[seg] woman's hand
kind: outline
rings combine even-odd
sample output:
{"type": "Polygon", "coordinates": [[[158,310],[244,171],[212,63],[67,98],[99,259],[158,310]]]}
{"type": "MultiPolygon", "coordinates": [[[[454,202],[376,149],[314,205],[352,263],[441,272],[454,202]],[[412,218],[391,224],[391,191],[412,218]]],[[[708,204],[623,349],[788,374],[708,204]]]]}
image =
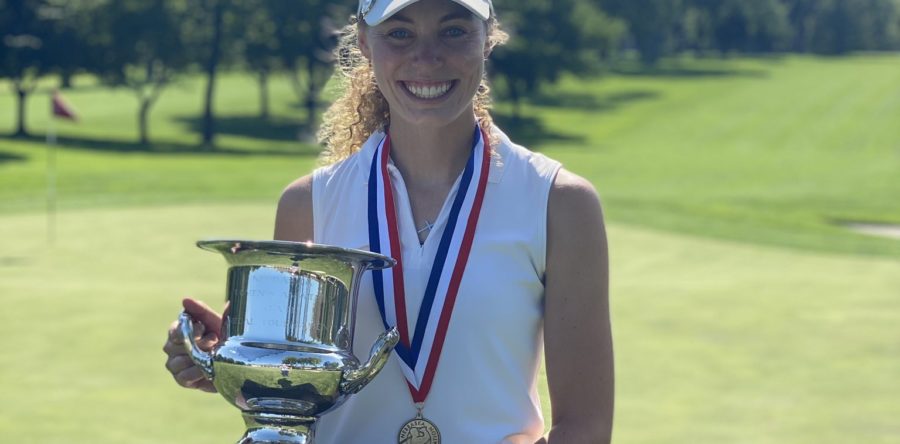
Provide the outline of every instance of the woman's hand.
{"type": "MultiPolygon", "coordinates": [[[[178,321],[171,323],[168,333],[168,338],[163,348],[168,357],[166,363],[166,367],[179,385],[213,393],[217,391],[210,380],[206,378],[200,368],[194,364],[190,354],[186,351],[184,341],[178,321]]],[[[203,302],[186,297],[183,301],[184,310],[194,318],[193,330],[195,334],[194,340],[201,349],[209,352],[218,343],[221,324],[221,316],[203,302]]]]}

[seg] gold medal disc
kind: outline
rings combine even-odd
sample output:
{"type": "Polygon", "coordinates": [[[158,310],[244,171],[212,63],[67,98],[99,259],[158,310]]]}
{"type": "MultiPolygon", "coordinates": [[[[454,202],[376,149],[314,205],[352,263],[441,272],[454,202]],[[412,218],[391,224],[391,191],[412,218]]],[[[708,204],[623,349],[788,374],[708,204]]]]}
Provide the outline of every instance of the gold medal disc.
{"type": "Polygon", "coordinates": [[[409,421],[401,428],[398,437],[398,444],[441,444],[440,433],[435,424],[418,415],[416,418],[409,421]]]}

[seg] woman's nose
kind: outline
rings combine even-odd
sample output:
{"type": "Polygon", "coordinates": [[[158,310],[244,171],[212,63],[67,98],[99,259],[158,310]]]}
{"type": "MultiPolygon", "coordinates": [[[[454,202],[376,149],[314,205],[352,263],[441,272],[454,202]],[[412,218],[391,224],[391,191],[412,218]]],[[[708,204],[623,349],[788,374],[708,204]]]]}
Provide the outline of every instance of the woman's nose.
{"type": "Polygon", "coordinates": [[[414,62],[429,65],[443,63],[444,56],[438,42],[433,39],[421,39],[416,43],[416,47],[414,53],[414,62]]]}

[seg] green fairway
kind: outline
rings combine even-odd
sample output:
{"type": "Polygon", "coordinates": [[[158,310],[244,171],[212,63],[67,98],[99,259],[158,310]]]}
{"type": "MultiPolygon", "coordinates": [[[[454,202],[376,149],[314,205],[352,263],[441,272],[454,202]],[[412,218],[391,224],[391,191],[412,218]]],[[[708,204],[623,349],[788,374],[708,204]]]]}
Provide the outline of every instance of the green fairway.
{"type": "MultiPolygon", "coordinates": [[[[900,320],[900,263],[893,260],[803,253],[671,235],[614,225],[611,229],[613,270],[612,303],[617,361],[616,443],[895,443],[900,431],[900,382],[900,352],[895,333],[900,320]]],[[[26,443],[87,443],[230,442],[240,435],[242,423],[238,412],[216,396],[180,389],[166,372],[161,348],[168,324],[176,318],[180,297],[191,294],[217,304],[223,299],[225,265],[221,258],[192,246],[195,239],[212,236],[269,237],[273,206],[244,204],[71,211],[60,214],[60,244],[50,249],[44,243],[44,222],[40,214],[8,215],[0,218],[0,229],[8,238],[0,254],[0,290],[6,308],[0,313],[0,335],[12,341],[1,353],[0,387],[6,398],[0,406],[0,435],[26,443]]]]}
{"type": "MultiPolygon", "coordinates": [[[[170,203],[174,201],[273,200],[289,181],[309,171],[314,164],[318,148],[296,141],[302,114],[293,107],[293,96],[285,82],[272,82],[272,119],[257,120],[252,81],[239,74],[224,78],[216,104],[221,108],[218,125],[220,150],[208,151],[198,147],[197,118],[201,113],[202,80],[198,77],[185,79],[169,87],[151,113],[150,128],[151,148],[137,145],[137,100],[129,90],[100,88],[85,80],[86,85],[66,93],[66,97],[78,110],[81,120],[78,124],[63,122],[57,124],[61,145],[57,156],[60,205],[69,208],[170,203]]],[[[44,209],[46,181],[47,147],[43,139],[48,124],[46,91],[34,95],[28,105],[32,133],[39,135],[30,141],[0,139],[0,212],[44,209]]],[[[2,113],[0,132],[9,134],[13,127],[13,113],[2,113]]],[[[0,109],[13,111],[12,95],[1,94],[0,109]]]]}
{"type": "Polygon", "coordinates": [[[613,220],[709,236],[828,251],[889,254],[900,258],[900,243],[849,233],[838,222],[856,220],[900,224],[900,55],[832,59],[792,58],[765,60],[671,64],[656,77],[615,76],[596,83],[566,83],[561,89],[562,97],[589,98],[603,106],[593,113],[563,103],[552,111],[538,110],[549,128],[563,128],[569,124],[578,143],[549,142],[541,148],[589,178],[599,189],[613,220]]]}
{"type": "MultiPolygon", "coordinates": [[[[841,226],[846,220],[900,224],[900,81],[900,55],[872,55],[831,59],[804,58],[668,61],[652,74],[625,70],[587,81],[566,80],[524,108],[523,120],[511,121],[509,105],[498,104],[499,121],[519,141],[556,158],[595,183],[605,201],[608,217],[614,221],[721,238],[826,251],[900,256],[900,242],[852,233],[841,226]]],[[[248,75],[223,75],[217,94],[221,149],[207,153],[196,147],[203,81],[190,77],[168,88],[151,115],[151,138],[158,143],[149,149],[136,145],[136,101],[130,92],[91,87],[89,79],[67,95],[82,114],[82,124],[59,123],[63,146],[58,157],[61,206],[69,208],[152,203],[231,201],[271,202],[286,183],[313,168],[318,147],[294,141],[303,115],[283,78],[273,82],[273,119],[258,120],[255,84],[248,75]]],[[[45,146],[40,137],[30,141],[0,140],[0,212],[42,210],[44,203],[45,146]]],[[[47,125],[47,95],[39,92],[28,104],[30,126],[34,133],[42,136],[47,125]]],[[[0,132],[11,132],[13,112],[0,119],[0,132]]],[[[13,111],[11,94],[0,94],[0,109],[13,111]]]]}
{"type": "MultiPolygon", "coordinates": [[[[900,223],[900,55],[879,54],[837,58],[667,60],[655,72],[624,68],[588,80],[566,78],[523,107],[522,119],[512,119],[510,104],[498,103],[497,119],[513,139],[557,159],[596,184],[610,222],[613,324],[617,362],[616,443],[900,443],[900,341],[900,241],[852,233],[841,225],[851,221],[900,223]]],[[[214,237],[271,238],[275,202],[284,185],[315,167],[318,146],[296,141],[304,115],[284,78],[272,79],[272,119],[257,119],[257,92],[251,76],[235,73],[221,76],[217,97],[220,136],[215,151],[197,147],[203,80],[188,76],[166,90],[151,115],[151,147],[137,146],[136,99],[128,90],[110,90],[82,77],[66,95],[82,117],[81,124],[59,123],[57,244],[48,246],[45,220],[47,89],[41,89],[28,103],[30,139],[0,139],[0,296],[0,334],[11,342],[0,351],[0,437],[27,443],[86,443],[231,442],[242,433],[240,414],[217,397],[180,389],[165,370],[162,346],[169,323],[178,315],[180,297],[190,295],[218,303],[224,291],[225,261],[192,245],[196,239],[214,237]]],[[[12,132],[14,111],[9,85],[0,82],[0,135],[12,132]]]]}

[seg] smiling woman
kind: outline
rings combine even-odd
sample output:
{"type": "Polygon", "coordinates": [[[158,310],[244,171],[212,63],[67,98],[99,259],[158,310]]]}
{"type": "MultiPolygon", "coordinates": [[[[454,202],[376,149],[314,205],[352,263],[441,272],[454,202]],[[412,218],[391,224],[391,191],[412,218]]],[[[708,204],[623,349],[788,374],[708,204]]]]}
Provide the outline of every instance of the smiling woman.
{"type": "MultiPolygon", "coordinates": [[[[364,21],[357,22],[355,17],[343,31],[341,44],[336,52],[341,77],[344,84],[344,93],[333,104],[325,114],[318,138],[328,147],[323,159],[328,163],[340,161],[352,154],[377,130],[390,126],[392,113],[388,111],[388,103],[377,79],[370,59],[371,55],[362,53],[368,51],[367,46],[358,44],[373,27],[373,23],[380,23],[386,20],[388,9],[381,13],[378,20],[370,20],[380,9],[372,9],[364,21]]],[[[477,28],[483,28],[484,44],[472,44],[473,14],[458,5],[455,12],[439,19],[445,27],[443,40],[447,42],[468,42],[471,50],[478,50],[479,59],[472,59],[470,68],[479,68],[481,73],[473,101],[474,113],[481,128],[490,134],[492,119],[489,112],[490,102],[490,89],[484,74],[484,60],[496,46],[507,42],[508,36],[500,27],[496,17],[491,14],[484,20],[477,20],[477,28]],[[453,20],[464,22],[453,27],[453,20]]],[[[382,41],[410,44],[414,39],[407,14],[397,13],[395,27],[374,34],[382,41]]],[[[452,81],[437,82],[433,79],[420,82],[410,81],[401,86],[409,88],[411,93],[425,99],[445,94],[454,85],[452,81]]],[[[379,8],[391,7],[396,12],[396,3],[416,3],[415,2],[371,2],[379,8]]],[[[490,14],[490,2],[479,2],[485,5],[490,14]]],[[[480,29],[474,29],[476,34],[483,35],[480,29]]],[[[438,79],[445,78],[446,74],[442,74],[438,79]]]]}
{"type": "MultiPolygon", "coordinates": [[[[370,250],[393,257],[398,264],[389,271],[376,271],[361,284],[354,335],[355,353],[359,356],[386,328],[397,327],[401,341],[380,375],[361,392],[318,421],[317,443],[537,443],[601,443],[610,441],[613,409],[613,362],[608,303],[608,259],[602,213],[595,190],[587,181],[561,168],[560,163],[512,143],[491,121],[484,63],[494,47],[504,40],[488,0],[363,0],[337,51],[345,83],[343,93],[327,113],[320,136],[327,147],[327,165],[289,185],[282,195],[276,217],[275,238],[370,250]],[[542,436],[545,428],[536,386],[543,351],[553,416],[549,436],[542,436]]],[[[183,386],[215,390],[184,353],[179,330],[173,326],[166,347],[169,370],[183,386]]],[[[189,299],[184,306],[215,331],[218,314],[189,299]]]]}

